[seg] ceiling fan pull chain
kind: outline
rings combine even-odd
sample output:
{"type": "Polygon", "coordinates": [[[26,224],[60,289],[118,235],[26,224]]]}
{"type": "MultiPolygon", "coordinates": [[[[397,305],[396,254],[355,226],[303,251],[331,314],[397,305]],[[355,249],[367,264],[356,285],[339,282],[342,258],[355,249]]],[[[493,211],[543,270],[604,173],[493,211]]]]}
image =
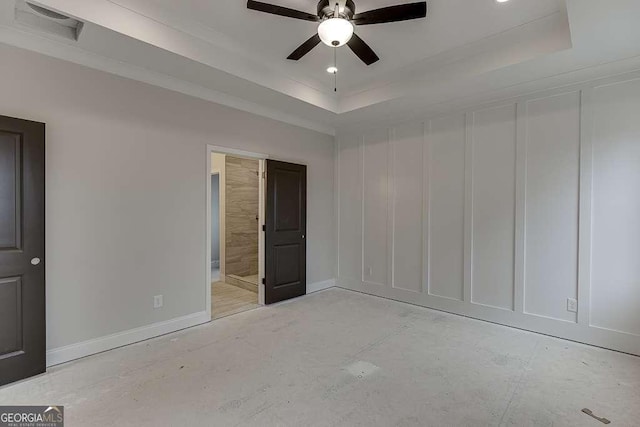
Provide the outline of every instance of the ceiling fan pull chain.
{"type": "Polygon", "coordinates": [[[337,92],[337,49],[338,48],[334,47],[334,92],[337,92]]]}

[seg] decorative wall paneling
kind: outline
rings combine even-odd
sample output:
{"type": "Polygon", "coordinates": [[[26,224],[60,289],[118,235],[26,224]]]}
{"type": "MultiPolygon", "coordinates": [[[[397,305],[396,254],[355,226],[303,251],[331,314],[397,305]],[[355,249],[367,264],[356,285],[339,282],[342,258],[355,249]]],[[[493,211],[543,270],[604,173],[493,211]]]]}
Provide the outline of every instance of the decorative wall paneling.
{"type": "Polygon", "coordinates": [[[640,80],[626,76],[539,93],[438,118],[355,134],[339,135],[337,140],[338,286],[520,328],[640,355],[640,152],[640,80]],[[570,300],[577,300],[577,313],[568,309],[570,300]]]}

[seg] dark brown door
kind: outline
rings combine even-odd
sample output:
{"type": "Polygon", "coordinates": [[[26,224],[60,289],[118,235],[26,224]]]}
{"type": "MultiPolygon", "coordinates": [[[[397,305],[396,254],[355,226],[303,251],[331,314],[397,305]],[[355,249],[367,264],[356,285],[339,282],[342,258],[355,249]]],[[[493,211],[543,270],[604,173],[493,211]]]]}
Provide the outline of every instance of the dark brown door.
{"type": "Polygon", "coordinates": [[[306,166],[276,161],[267,160],[266,218],[265,253],[265,303],[269,304],[301,296],[306,294],[306,166]]]}
{"type": "Polygon", "coordinates": [[[26,378],[45,372],[46,329],[45,324],[44,213],[45,194],[44,181],[44,150],[45,124],[0,116],[0,385],[26,378]]]}

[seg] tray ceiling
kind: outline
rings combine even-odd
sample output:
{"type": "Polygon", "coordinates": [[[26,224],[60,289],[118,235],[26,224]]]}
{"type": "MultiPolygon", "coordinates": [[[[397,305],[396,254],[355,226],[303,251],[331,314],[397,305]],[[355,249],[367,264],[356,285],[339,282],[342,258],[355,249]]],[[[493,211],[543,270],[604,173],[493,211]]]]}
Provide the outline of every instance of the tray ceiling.
{"type": "MultiPolygon", "coordinates": [[[[513,86],[639,55],[639,31],[629,18],[640,11],[640,5],[634,0],[511,0],[504,4],[491,0],[428,0],[428,17],[424,20],[356,27],[356,32],[381,56],[379,62],[367,68],[347,47],[338,48],[338,94],[333,93],[333,77],[325,71],[333,59],[332,48],[321,45],[297,63],[285,59],[292,51],[316,31],[317,24],[247,10],[245,1],[175,0],[37,0],[39,4],[77,19],[85,24],[78,41],[60,40],[41,31],[32,34],[16,20],[15,1],[4,2],[0,7],[0,41],[25,47],[65,59],[77,58],[80,52],[95,54],[128,65],[173,79],[173,84],[159,84],[174,89],[191,85],[184,92],[198,96],[198,88],[217,99],[227,98],[225,103],[259,113],[301,118],[297,124],[321,130],[384,118],[390,120],[434,110],[433,105],[451,105],[455,101],[497,89],[508,83],[513,86]],[[60,54],[63,46],[76,52],[60,54]],[[595,28],[601,36],[594,37],[595,28]],[[313,121],[318,126],[306,126],[313,121]]],[[[360,0],[355,3],[359,12],[408,2],[404,0],[360,0]]],[[[316,2],[302,0],[272,0],[276,4],[314,13],[316,2]]]]}
{"type": "MultiPolygon", "coordinates": [[[[565,11],[564,1],[554,0],[540,0],[530,1],[516,0],[501,4],[491,0],[430,0],[428,4],[428,18],[421,20],[356,27],[356,31],[376,52],[381,59],[378,63],[368,67],[358,60],[347,47],[338,48],[339,81],[341,91],[350,92],[370,83],[385,84],[393,80],[393,72],[443,52],[473,43],[488,37],[556,13],[565,11]]],[[[273,64],[293,77],[304,76],[329,93],[333,90],[333,80],[326,70],[333,61],[333,49],[322,44],[298,62],[285,60],[287,56],[303,42],[316,32],[317,24],[285,18],[247,10],[244,1],[183,0],[179,2],[172,0],[114,0],[114,2],[129,8],[153,14],[148,3],[153,3],[154,7],[163,8],[222,34],[246,55],[256,57],[273,64]]],[[[358,12],[407,2],[409,0],[356,0],[358,12]]],[[[307,0],[273,0],[275,4],[315,13],[316,2],[307,0]]]]}

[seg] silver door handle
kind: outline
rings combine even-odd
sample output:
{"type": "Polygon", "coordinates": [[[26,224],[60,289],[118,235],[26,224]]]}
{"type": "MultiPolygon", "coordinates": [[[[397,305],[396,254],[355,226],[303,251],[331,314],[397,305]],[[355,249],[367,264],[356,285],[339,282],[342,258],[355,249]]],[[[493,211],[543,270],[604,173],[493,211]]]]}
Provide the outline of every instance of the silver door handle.
{"type": "Polygon", "coordinates": [[[31,259],[31,264],[35,266],[39,265],[41,261],[41,259],[37,257],[35,257],[31,259]]]}
{"type": "Polygon", "coordinates": [[[302,238],[303,239],[305,239],[305,235],[303,233],[302,238]]]}

